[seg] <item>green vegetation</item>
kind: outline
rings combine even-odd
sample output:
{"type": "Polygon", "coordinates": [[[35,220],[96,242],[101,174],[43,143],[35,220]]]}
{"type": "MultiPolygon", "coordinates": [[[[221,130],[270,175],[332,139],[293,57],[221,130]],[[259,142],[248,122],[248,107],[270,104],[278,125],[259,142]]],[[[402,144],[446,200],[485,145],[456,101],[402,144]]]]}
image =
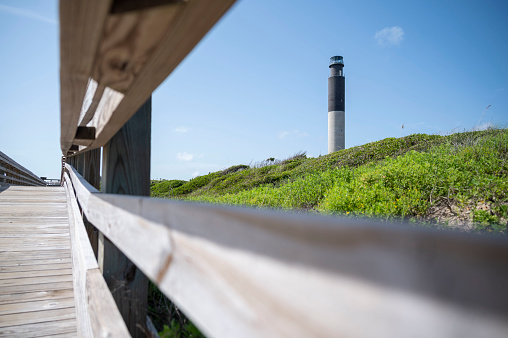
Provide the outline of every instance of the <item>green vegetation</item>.
{"type": "Polygon", "coordinates": [[[164,324],[164,328],[162,332],[159,332],[159,336],[163,338],[171,338],[190,337],[194,337],[198,338],[205,337],[199,330],[192,322],[188,322],[182,327],[176,320],[172,320],[170,326],[164,324]]]}
{"type": "Polygon", "coordinates": [[[459,227],[464,230],[475,230],[493,232],[505,232],[508,215],[508,129],[465,132],[446,136],[416,134],[401,138],[391,138],[336,152],[332,154],[315,158],[306,158],[305,154],[298,154],[284,161],[277,161],[271,158],[256,166],[250,167],[242,165],[195,178],[189,181],[152,181],[152,195],[156,197],[176,198],[194,201],[299,210],[321,213],[345,215],[349,217],[374,217],[389,220],[405,220],[459,227]]]}
{"type": "Polygon", "coordinates": [[[203,338],[205,337],[193,323],[157,288],[157,286],[150,281],[148,291],[148,314],[158,332],[160,337],[169,338],[179,338],[188,337],[203,338]]]}
{"type": "MultiPolygon", "coordinates": [[[[445,227],[457,227],[462,230],[507,234],[508,206],[508,129],[492,130],[467,132],[444,136],[417,134],[397,139],[391,138],[344,150],[316,158],[307,158],[303,152],[283,161],[270,158],[253,166],[239,165],[220,171],[197,177],[189,181],[169,180],[151,181],[152,196],[204,202],[265,207],[340,215],[348,217],[375,217],[382,220],[416,222],[427,225],[445,227]]],[[[151,293],[150,313],[162,337],[203,337],[197,328],[152,284],[151,293]]]]}

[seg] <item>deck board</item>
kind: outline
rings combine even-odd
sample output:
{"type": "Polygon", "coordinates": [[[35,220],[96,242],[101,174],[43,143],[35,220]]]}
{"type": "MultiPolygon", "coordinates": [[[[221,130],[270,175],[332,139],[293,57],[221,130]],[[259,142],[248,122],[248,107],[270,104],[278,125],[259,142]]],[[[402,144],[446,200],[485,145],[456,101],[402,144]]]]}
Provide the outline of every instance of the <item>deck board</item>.
{"type": "Polygon", "coordinates": [[[77,336],[77,328],[72,271],[71,248],[65,190],[60,187],[21,187],[11,186],[0,190],[0,336],[77,336]]]}
{"type": "Polygon", "coordinates": [[[0,328],[0,336],[12,337],[13,336],[24,337],[28,336],[33,337],[39,337],[51,335],[63,335],[68,334],[76,336],[76,322],[75,318],[70,318],[72,319],[55,320],[47,322],[16,325],[0,328]]]}

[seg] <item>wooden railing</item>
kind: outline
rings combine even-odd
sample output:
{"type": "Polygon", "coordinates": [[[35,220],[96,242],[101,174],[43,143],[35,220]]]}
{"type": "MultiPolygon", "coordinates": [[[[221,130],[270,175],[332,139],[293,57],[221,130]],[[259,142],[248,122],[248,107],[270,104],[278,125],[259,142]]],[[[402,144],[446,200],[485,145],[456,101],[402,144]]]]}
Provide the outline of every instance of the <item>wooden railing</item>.
{"type": "Polygon", "coordinates": [[[134,263],[207,334],[213,337],[338,337],[420,336],[424,337],[475,336],[501,337],[508,332],[508,241],[504,238],[478,236],[357,220],[199,204],[140,197],[100,193],[84,180],[71,165],[66,165],[79,203],[86,217],[134,263]]]}
{"type": "Polygon", "coordinates": [[[235,0],[161,0],[142,2],[126,0],[69,1],[60,2],[61,42],[61,147],[63,153],[62,180],[68,195],[75,236],[73,247],[82,248],[77,285],[84,300],[78,303],[83,335],[99,332],[124,335],[127,328],[132,336],[145,336],[147,281],[151,280],[207,334],[214,337],[415,336],[429,337],[468,336],[507,336],[508,329],[508,240],[357,220],[187,203],[149,198],[151,123],[151,94],[231,5],[235,0]],[[98,282],[100,270],[120,313],[109,321],[101,321],[103,315],[115,312],[103,282],[98,282]],[[117,323],[120,316],[125,320],[126,328],[117,323]],[[99,171],[102,146],[102,176],[99,171]],[[90,245],[84,239],[86,231],[90,245]]]}
{"type": "Polygon", "coordinates": [[[125,337],[129,336],[128,330],[120,314],[113,298],[103,278],[95,256],[87,235],[80,210],[68,174],[64,172],[62,184],[65,188],[67,197],[67,205],[70,228],[70,234],[72,253],[74,294],[75,294],[78,331],[80,337],[125,337]]]}
{"type": "Polygon", "coordinates": [[[46,183],[41,178],[37,176],[27,169],[12,159],[2,152],[0,152],[0,184],[3,183],[15,185],[34,186],[46,186],[46,183]]]}

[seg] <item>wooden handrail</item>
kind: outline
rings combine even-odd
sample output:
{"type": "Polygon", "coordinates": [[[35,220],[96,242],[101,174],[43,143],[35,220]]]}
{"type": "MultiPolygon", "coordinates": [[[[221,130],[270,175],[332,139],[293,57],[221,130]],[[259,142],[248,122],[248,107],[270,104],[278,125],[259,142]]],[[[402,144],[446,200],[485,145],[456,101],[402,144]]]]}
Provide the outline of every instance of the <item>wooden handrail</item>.
{"type": "MultiPolygon", "coordinates": [[[[103,186],[116,185],[123,187],[113,192],[138,194],[125,182],[148,183],[149,159],[150,145],[149,126],[143,130],[124,124],[146,108],[143,125],[149,123],[148,99],[155,88],[166,78],[236,0],[151,1],[147,3],[121,0],[60,1],[61,63],[61,148],[64,158],[62,177],[68,196],[74,250],[85,247],[84,226],[104,268],[105,256],[109,265],[120,266],[113,276],[123,276],[117,282],[126,285],[140,276],[137,266],[208,335],[215,337],[259,337],[398,336],[446,337],[462,335],[500,337],[508,334],[508,240],[359,220],[200,204],[100,193],[81,177],[76,168],[99,188],[99,147],[103,147],[103,186]],[[144,163],[143,175],[136,175],[139,168],[131,163],[144,163]],[[75,199],[79,203],[86,225],[81,220],[75,199]],[[126,144],[140,146],[136,155],[126,144]],[[122,175],[114,175],[117,164],[122,175]]],[[[109,324],[101,322],[103,302],[109,294],[99,280],[101,276],[88,248],[75,262],[80,297],[86,294],[91,302],[77,301],[79,312],[85,316],[80,323],[80,333],[107,333],[109,324]]],[[[141,335],[131,327],[143,324],[122,312],[131,334],[141,335]]],[[[117,303],[128,308],[135,297],[117,299],[117,303]]]]}
{"type": "Polygon", "coordinates": [[[210,336],[221,337],[297,336],[427,336],[440,337],[481,331],[484,336],[501,336],[508,332],[508,268],[508,242],[506,238],[495,238],[346,219],[218,206],[97,193],[71,166],[65,165],[85,216],[120,249],[168,296],[174,301],[210,336]]]}
{"type": "Polygon", "coordinates": [[[37,186],[46,186],[46,182],[21,165],[2,152],[0,150],[0,183],[7,183],[20,185],[37,186]]]}
{"type": "Polygon", "coordinates": [[[73,279],[77,316],[78,330],[80,337],[128,337],[129,333],[121,315],[105,282],[100,271],[87,235],[69,176],[65,172],[63,185],[65,189],[67,197],[67,207],[69,216],[73,269],[73,279]]]}
{"type": "Polygon", "coordinates": [[[129,2],[129,6],[121,6],[126,1],[98,0],[89,1],[60,1],[61,63],[61,147],[63,155],[104,146],[108,141],[134,114],[152,93],[179,64],[211,28],[233,4],[236,0],[221,0],[159,1],[154,3],[155,7],[148,7],[142,2],[129,2]],[[84,139],[77,135],[78,127],[94,129],[84,134],[93,135],[84,139]],[[125,8],[119,12],[113,8],[125,8]]]}

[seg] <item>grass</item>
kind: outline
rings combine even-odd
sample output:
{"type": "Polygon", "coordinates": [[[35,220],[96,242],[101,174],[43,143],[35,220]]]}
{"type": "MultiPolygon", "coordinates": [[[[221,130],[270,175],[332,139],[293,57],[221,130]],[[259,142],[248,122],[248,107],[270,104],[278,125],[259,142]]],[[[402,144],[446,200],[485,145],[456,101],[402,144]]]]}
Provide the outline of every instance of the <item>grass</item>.
{"type": "Polygon", "coordinates": [[[152,181],[152,196],[204,202],[309,211],[317,213],[336,214],[352,217],[374,217],[393,221],[404,220],[458,227],[464,230],[470,230],[505,233],[508,207],[508,149],[508,129],[492,129],[490,130],[459,133],[446,136],[416,134],[401,138],[390,138],[314,158],[307,158],[303,152],[283,161],[271,159],[260,166],[251,167],[240,165],[185,181],[152,181]]]}
{"type": "MultiPolygon", "coordinates": [[[[339,215],[347,217],[373,217],[393,222],[407,221],[427,226],[452,227],[462,230],[506,234],[508,215],[508,129],[493,129],[460,133],[445,136],[417,134],[401,138],[390,138],[314,158],[307,158],[305,153],[299,153],[285,160],[268,159],[252,166],[238,165],[187,181],[175,180],[164,180],[152,181],[151,190],[153,197],[173,198],[194,201],[290,210],[302,210],[308,212],[339,215]]],[[[199,331],[153,284],[151,290],[151,313],[162,337],[204,337],[199,331]]]]}
{"type": "Polygon", "coordinates": [[[160,337],[167,338],[181,338],[186,337],[203,338],[205,337],[193,323],[159,290],[155,284],[150,281],[148,289],[148,314],[158,332],[160,337]]]}

